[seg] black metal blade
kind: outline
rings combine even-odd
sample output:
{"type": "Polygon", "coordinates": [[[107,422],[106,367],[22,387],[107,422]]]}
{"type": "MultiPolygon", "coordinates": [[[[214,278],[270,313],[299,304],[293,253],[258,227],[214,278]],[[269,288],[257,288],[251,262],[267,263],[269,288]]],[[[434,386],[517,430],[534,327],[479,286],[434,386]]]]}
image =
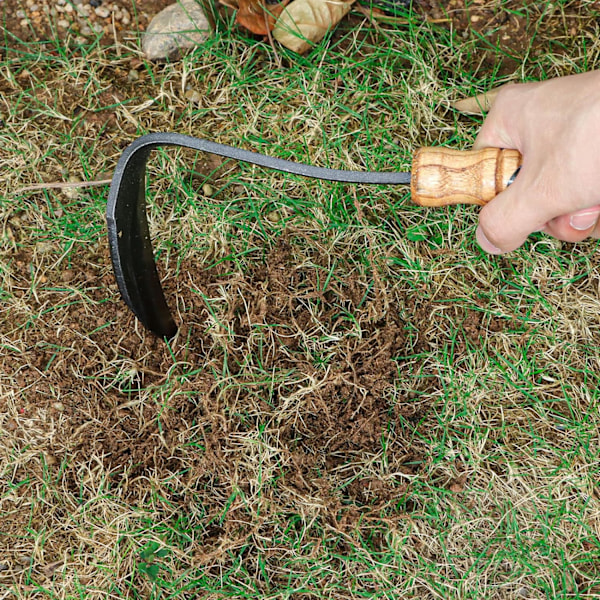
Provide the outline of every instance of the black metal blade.
{"type": "Polygon", "coordinates": [[[109,193],[106,215],[111,256],[116,280],[123,299],[145,327],[160,337],[171,338],[176,334],[177,328],[166,302],[156,267],[146,214],[145,189],[146,163],[152,149],[161,146],[180,146],[198,150],[288,173],[337,182],[394,185],[410,183],[411,176],[410,172],[363,172],[323,168],[275,158],[197,138],[174,133],[156,133],[140,137],[125,149],[115,169],[109,193]]]}

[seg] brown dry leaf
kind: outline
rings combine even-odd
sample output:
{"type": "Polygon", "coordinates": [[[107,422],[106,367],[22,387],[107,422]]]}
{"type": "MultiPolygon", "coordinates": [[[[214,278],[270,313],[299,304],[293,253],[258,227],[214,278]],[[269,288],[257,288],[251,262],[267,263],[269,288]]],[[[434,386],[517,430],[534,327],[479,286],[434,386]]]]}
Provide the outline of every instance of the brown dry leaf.
{"type": "Polygon", "coordinates": [[[466,114],[480,115],[490,110],[499,92],[503,86],[499,86],[487,92],[471,97],[452,102],[451,107],[466,114]]]}
{"type": "Polygon", "coordinates": [[[350,11],[352,0],[348,2],[329,0],[294,0],[282,13],[273,30],[273,37],[284,46],[298,53],[302,53],[310,49],[312,45],[322,39],[329,29],[338,23],[350,11]]]}
{"type": "Polygon", "coordinates": [[[460,493],[464,491],[468,477],[469,476],[465,473],[462,474],[449,485],[449,490],[454,493],[460,493]]]}
{"type": "Polygon", "coordinates": [[[63,566],[66,562],[64,560],[60,560],[51,563],[40,568],[43,573],[47,578],[51,578],[56,570],[63,566]]]}
{"type": "Polygon", "coordinates": [[[236,22],[255,34],[260,35],[267,35],[274,27],[276,17],[280,14],[287,2],[283,2],[278,5],[273,5],[265,8],[261,0],[237,0],[238,11],[236,15],[236,22]]]}

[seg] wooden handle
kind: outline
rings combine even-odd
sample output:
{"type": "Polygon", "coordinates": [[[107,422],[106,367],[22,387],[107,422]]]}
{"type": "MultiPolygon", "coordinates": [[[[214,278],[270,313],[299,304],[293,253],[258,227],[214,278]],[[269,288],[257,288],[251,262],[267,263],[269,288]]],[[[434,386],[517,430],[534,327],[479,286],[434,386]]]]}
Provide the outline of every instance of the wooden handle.
{"type": "Polygon", "coordinates": [[[486,148],[476,151],[461,151],[440,147],[426,147],[416,150],[413,159],[411,186],[412,200],[419,205],[428,206],[441,206],[461,203],[485,205],[509,185],[521,165],[522,157],[518,150],[507,150],[495,148],[486,148]]]}

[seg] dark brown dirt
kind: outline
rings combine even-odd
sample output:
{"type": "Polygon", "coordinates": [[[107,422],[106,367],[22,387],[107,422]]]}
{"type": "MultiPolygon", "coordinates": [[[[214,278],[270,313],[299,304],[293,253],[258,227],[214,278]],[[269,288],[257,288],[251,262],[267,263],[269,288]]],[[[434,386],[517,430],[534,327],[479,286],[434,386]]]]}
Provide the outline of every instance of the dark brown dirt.
{"type": "Polygon", "coordinates": [[[441,21],[442,26],[451,26],[455,32],[465,38],[472,38],[476,43],[474,58],[481,66],[484,72],[495,71],[500,75],[510,74],[516,70],[527,55],[538,56],[550,51],[555,54],[571,52],[569,45],[563,45],[563,41],[583,34],[587,31],[595,39],[594,29],[600,2],[571,1],[564,11],[551,3],[543,2],[534,3],[521,0],[510,0],[499,3],[486,0],[418,0],[417,7],[428,18],[441,21]],[[539,34],[542,26],[544,34],[539,34]]]}
{"type": "Polygon", "coordinates": [[[86,18],[78,19],[73,12],[60,12],[54,15],[50,14],[50,10],[56,10],[58,3],[54,0],[37,0],[28,4],[25,0],[4,0],[0,5],[0,22],[9,34],[5,38],[9,46],[22,42],[46,41],[58,38],[67,48],[81,33],[82,25],[98,26],[97,34],[92,33],[86,36],[90,41],[99,35],[102,42],[106,44],[113,44],[116,39],[120,41],[137,39],[140,31],[144,31],[154,15],[167,6],[172,4],[172,0],[97,0],[93,2],[86,0],[81,3],[96,7],[110,8],[111,13],[120,9],[125,9],[131,18],[127,24],[109,17],[101,18],[92,10],[86,18]],[[60,20],[65,20],[70,24],[67,28],[57,25],[60,20]]]}
{"type": "MultiPolygon", "coordinates": [[[[53,328],[51,320],[41,318],[27,335],[28,345],[18,358],[16,382],[22,391],[21,417],[25,420],[33,413],[45,414],[47,423],[62,423],[46,453],[53,465],[65,459],[97,457],[120,485],[135,494],[145,485],[145,477],[184,472],[193,480],[240,481],[234,474],[243,458],[236,449],[237,438],[266,427],[276,440],[281,454],[281,484],[301,494],[319,493],[334,502],[375,509],[399,501],[407,486],[374,478],[356,480],[336,490],[336,470],[382,451],[382,438],[387,437],[387,453],[400,458],[398,468],[409,474],[418,472],[422,456],[416,441],[409,448],[404,440],[419,424],[440,385],[436,377],[422,380],[423,388],[392,397],[392,388],[405,371],[401,356],[426,360],[433,305],[406,298],[398,302],[406,309],[385,311],[377,293],[365,293],[366,286],[341,262],[327,290],[322,292],[323,258],[314,256],[309,267],[294,264],[292,239],[284,236],[244,273],[225,261],[205,271],[190,261],[181,265],[182,281],[170,280],[166,285],[168,300],[186,308],[178,339],[171,347],[142,330],[117,296],[107,252],[87,256],[67,270],[52,272],[39,296],[44,305],[64,305],[65,287],[76,286],[96,305],[75,303],[59,310],[60,329],[53,328]],[[225,291],[225,300],[208,303],[186,283],[191,281],[210,299],[225,291]],[[326,331],[343,340],[343,344],[331,342],[330,353],[322,338],[326,331]],[[166,395],[152,399],[166,380],[172,382],[166,395]],[[215,313],[221,330],[215,339],[215,313]],[[407,333],[418,330],[417,342],[407,333]],[[272,373],[281,374],[280,381],[273,382],[272,373]],[[232,375],[229,388],[223,373],[232,375]]],[[[505,328],[506,322],[488,323],[479,312],[463,311],[460,345],[477,345],[494,330],[505,328]]],[[[27,290],[30,284],[32,257],[23,251],[12,261],[14,285],[27,290]]],[[[13,330],[16,345],[27,323],[0,323],[4,331],[13,330]]],[[[17,438],[22,425],[19,417],[10,423],[17,438]]]]}
{"type": "MultiPolygon", "coordinates": [[[[84,263],[56,275],[59,284],[84,288],[93,281],[94,287],[85,291],[99,304],[93,309],[73,306],[64,314],[60,331],[39,323],[29,336],[29,347],[20,359],[36,368],[20,372],[16,381],[24,391],[22,397],[24,414],[46,402],[50,416],[66,418],[60,434],[73,452],[101,454],[108,467],[134,476],[165,467],[176,469],[177,436],[194,422],[203,424],[202,443],[212,455],[221,456],[229,434],[259,424],[260,416],[229,415],[211,372],[222,373],[224,369],[241,378],[248,372],[248,359],[257,360],[267,339],[255,333],[262,327],[268,327],[268,354],[252,367],[265,373],[295,371],[294,381],[304,378],[325,379],[325,383],[316,387],[301,419],[281,423],[280,436],[300,471],[307,474],[314,469],[334,467],[356,451],[376,452],[380,445],[381,431],[394,416],[394,406],[385,398],[397,375],[396,355],[405,349],[407,339],[403,319],[395,313],[366,319],[378,301],[372,297],[358,310],[364,292],[358,281],[351,278],[323,293],[318,290],[318,256],[314,267],[302,269],[293,266],[288,243],[283,240],[247,274],[231,274],[231,266],[223,263],[206,272],[189,263],[181,267],[209,297],[224,285],[233,301],[225,307],[231,334],[223,345],[214,343],[208,308],[199,296],[171,281],[167,286],[171,297],[178,293],[180,304],[186,304],[185,322],[181,325],[180,341],[172,347],[176,357],[202,369],[196,376],[187,376],[179,391],[190,392],[175,397],[162,407],[148,402],[141,410],[123,407],[131,396],[164,380],[175,361],[166,345],[149,334],[138,335],[133,317],[113,296],[107,303],[107,289],[115,291],[107,253],[87,258],[84,263]],[[332,328],[342,335],[346,326],[339,314],[344,308],[365,318],[360,338],[349,339],[344,354],[328,361],[326,378],[318,356],[312,355],[304,332],[332,328]],[[98,349],[130,362],[138,371],[120,383],[100,374],[103,357],[98,349]],[[81,384],[87,378],[93,381],[95,409],[81,403],[81,384]],[[62,399],[58,410],[55,405],[57,395],[62,399]]],[[[267,414],[276,410],[287,390],[285,383],[272,391],[265,382],[257,406],[267,414]]],[[[22,252],[13,261],[15,285],[25,285],[30,275],[31,257],[22,252]]],[[[45,300],[60,304],[61,292],[44,294],[45,300]]],[[[294,483],[303,487],[302,478],[294,477],[294,483]]]]}

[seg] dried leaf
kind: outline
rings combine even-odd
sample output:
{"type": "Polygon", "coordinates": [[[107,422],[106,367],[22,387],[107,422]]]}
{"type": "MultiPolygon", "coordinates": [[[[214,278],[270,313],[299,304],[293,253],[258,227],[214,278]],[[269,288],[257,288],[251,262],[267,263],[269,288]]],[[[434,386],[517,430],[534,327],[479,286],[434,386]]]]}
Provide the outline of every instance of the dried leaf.
{"type": "Polygon", "coordinates": [[[41,567],[42,572],[47,578],[51,578],[56,570],[61,567],[65,564],[65,560],[59,560],[46,565],[41,567]]]}
{"type": "Polygon", "coordinates": [[[273,37],[284,46],[296,52],[301,53],[311,48],[312,45],[322,39],[330,28],[337,24],[349,11],[353,0],[347,2],[332,0],[293,0],[283,12],[277,21],[273,30],[273,37]]]}
{"type": "Polygon", "coordinates": [[[238,10],[235,21],[256,35],[266,35],[273,29],[276,19],[279,15],[287,2],[284,2],[278,5],[273,5],[266,7],[262,4],[261,0],[237,0],[238,10]]]}
{"type": "Polygon", "coordinates": [[[449,490],[454,493],[460,493],[465,491],[466,484],[468,477],[468,473],[464,473],[450,483],[449,490]]]}
{"type": "Polygon", "coordinates": [[[468,98],[459,100],[451,103],[451,107],[466,114],[479,115],[489,111],[498,93],[503,86],[500,86],[485,93],[468,98]]]}

